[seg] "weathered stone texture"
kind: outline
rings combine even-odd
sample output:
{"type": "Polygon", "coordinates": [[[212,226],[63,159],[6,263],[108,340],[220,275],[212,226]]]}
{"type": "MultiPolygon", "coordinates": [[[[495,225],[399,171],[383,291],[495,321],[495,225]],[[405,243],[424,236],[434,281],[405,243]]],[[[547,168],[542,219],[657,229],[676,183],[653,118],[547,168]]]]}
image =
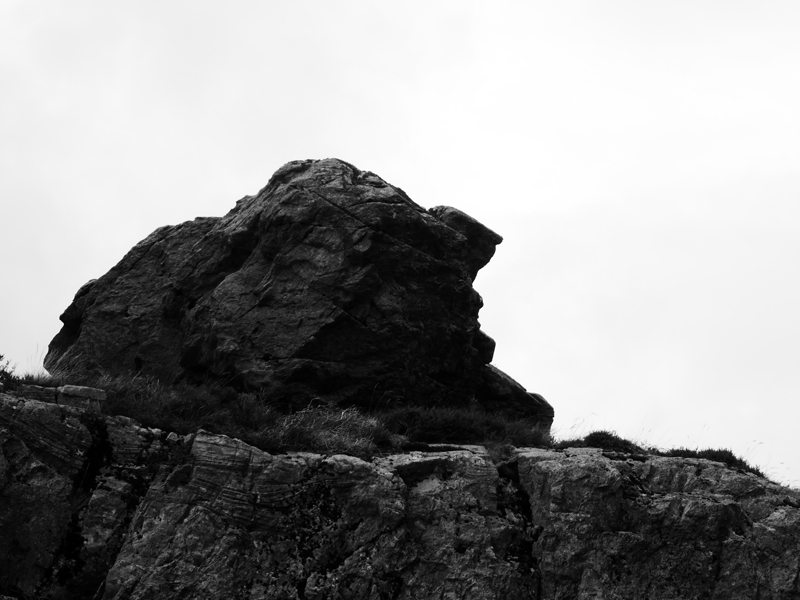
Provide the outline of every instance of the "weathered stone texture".
{"type": "Polygon", "coordinates": [[[494,407],[514,404],[515,411],[550,426],[553,408],[540,397],[529,395],[517,382],[489,367],[495,343],[479,330],[478,313],[483,301],[471,285],[479,269],[489,261],[501,237],[459,210],[442,206],[427,211],[413,202],[401,189],[337,159],[291,162],[280,169],[257,195],[244,197],[224,218],[204,218],[159,229],[137,245],[110,272],[82,287],[61,317],[64,327],[51,343],[45,362],[47,369],[88,373],[144,373],[166,380],[215,378],[244,388],[265,390],[272,402],[304,407],[316,398],[369,408],[393,402],[424,404],[483,402],[494,407]]]}
{"type": "Polygon", "coordinates": [[[106,401],[106,392],[99,389],[85,386],[65,385],[57,388],[56,402],[63,406],[71,406],[79,408],[84,408],[96,412],[100,412],[102,403],[106,401]]]}
{"type": "Polygon", "coordinates": [[[386,456],[367,462],[350,456],[305,454],[271,455],[234,439],[201,431],[187,438],[144,428],[129,419],[0,394],[0,595],[13,598],[201,599],[213,598],[400,599],[687,599],[800,599],[800,493],[708,460],[652,457],[591,449],[518,449],[511,460],[496,466],[479,445],[386,456]]]}
{"type": "Polygon", "coordinates": [[[600,449],[559,452],[539,450],[520,451],[518,465],[521,482],[530,499],[533,525],[541,532],[534,550],[542,573],[542,597],[558,599],[621,598],[649,598],[656,600],[695,598],[800,598],[800,510],[792,506],[800,492],[783,488],[753,474],[737,472],[720,463],[698,459],[651,457],[634,460],[609,459],[600,449]]]}
{"type": "Polygon", "coordinates": [[[0,394],[0,588],[0,592],[24,598],[90,598],[102,584],[125,537],[129,521],[152,476],[154,466],[165,459],[166,453],[158,440],[162,433],[141,428],[131,420],[120,417],[101,417],[94,412],[37,400],[0,394]]]}
{"type": "Polygon", "coordinates": [[[177,598],[214,597],[327,599],[332,598],[530,598],[531,573],[509,550],[525,533],[497,513],[497,471],[486,457],[467,451],[390,457],[373,464],[343,454],[329,457],[307,454],[271,456],[230,438],[199,432],[192,448],[193,466],[178,466],[152,487],[142,504],[129,537],[108,577],[105,598],[177,598]]]}

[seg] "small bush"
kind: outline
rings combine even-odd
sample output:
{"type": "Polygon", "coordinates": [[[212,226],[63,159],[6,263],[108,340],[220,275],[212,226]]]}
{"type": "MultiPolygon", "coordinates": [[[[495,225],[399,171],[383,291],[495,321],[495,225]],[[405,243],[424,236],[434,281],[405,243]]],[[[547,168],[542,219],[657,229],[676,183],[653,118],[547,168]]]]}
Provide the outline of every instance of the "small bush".
{"type": "Polygon", "coordinates": [[[614,432],[599,430],[591,433],[584,437],[584,441],[587,447],[599,447],[608,450],[629,453],[643,453],[644,449],[632,442],[619,436],[614,432]]]}
{"type": "Polygon", "coordinates": [[[590,433],[583,438],[564,440],[555,443],[554,447],[561,449],[571,447],[577,447],[600,448],[604,450],[635,454],[646,453],[646,450],[631,441],[621,437],[612,431],[603,430],[599,430],[590,433]]]}
{"type": "Polygon", "coordinates": [[[619,436],[615,431],[607,431],[603,429],[589,433],[585,437],[566,440],[562,440],[554,444],[554,448],[599,448],[616,452],[625,452],[629,454],[637,454],[645,452],[643,448],[635,444],[631,441],[619,436]]]}

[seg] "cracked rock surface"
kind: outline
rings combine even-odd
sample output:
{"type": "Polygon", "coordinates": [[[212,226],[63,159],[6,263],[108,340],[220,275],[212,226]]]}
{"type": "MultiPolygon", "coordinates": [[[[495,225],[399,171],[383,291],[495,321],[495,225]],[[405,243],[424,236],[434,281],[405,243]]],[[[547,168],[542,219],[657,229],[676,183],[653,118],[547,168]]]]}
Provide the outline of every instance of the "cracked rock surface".
{"type": "Polygon", "coordinates": [[[203,218],[159,229],[133,248],[111,271],[82,287],[61,317],[63,328],[51,343],[44,365],[51,371],[69,367],[70,372],[126,374],[136,372],[157,376],[163,381],[217,379],[243,388],[264,390],[273,402],[301,407],[318,398],[346,405],[374,407],[396,402],[425,405],[476,401],[494,409],[500,406],[549,428],[554,410],[539,394],[529,394],[510,377],[490,366],[495,342],[480,330],[477,316],[483,302],[471,285],[479,270],[490,260],[501,237],[461,211],[449,207],[421,208],[397,187],[337,159],[292,161],[277,171],[263,191],[240,200],[224,218],[203,218]]]}
{"type": "Polygon", "coordinates": [[[55,397],[49,402],[0,394],[0,593],[15,598],[91,598],[102,585],[126,536],[128,526],[142,496],[162,462],[168,462],[169,450],[161,441],[161,431],[143,428],[129,418],[101,416],[92,410],[55,404],[55,397]]]}
{"type": "Polygon", "coordinates": [[[800,511],[796,506],[800,491],[781,487],[751,473],[738,472],[721,463],[701,459],[634,456],[628,459],[614,452],[611,457],[600,449],[586,448],[557,452],[535,449],[518,451],[519,479],[530,500],[533,525],[539,533],[534,553],[543,574],[541,598],[563,599],[622,598],[681,599],[685,598],[744,599],[777,599],[800,598],[800,511]]]}
{"type": "Polygon", "coordinates": [[[800,492],[707,460],[631,455],[588,448],[564,450],[517,449],[510,460],[495,465],[480,445],[385,456],[367,462],[351,456],[298,453],[273,456],[235,439],[202,431],[184,438],[141,426],[131,419],[98,415],[93,410],[0,393],[0,598],[209,599],[517,599],[785,599],[800,598],[800,492]]]}

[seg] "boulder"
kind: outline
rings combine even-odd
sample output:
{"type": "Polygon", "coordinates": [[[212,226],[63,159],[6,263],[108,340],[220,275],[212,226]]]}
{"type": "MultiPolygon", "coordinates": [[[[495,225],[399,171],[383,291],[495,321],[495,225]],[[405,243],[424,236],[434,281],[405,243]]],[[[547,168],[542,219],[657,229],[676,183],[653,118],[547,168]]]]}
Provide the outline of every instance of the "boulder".
{"type": "Polygon", "coordinates": [[[296,160],[280,168],[258,195],[243,197],[224,218],[203,218],[159,229],[137,245],[105,275],[84,285],[61,317],[63,328],[51,342],[44,366],[51,371],[64,370],[85,375],[138,373],[155,376],[165,382],[215,380],[247,390],[262,390],[272,402],[301,408],[318,399],[368,408],[404,403],[427,405],[478,402],[497,408],[512,397],[515,413],[549,426],[554,415],[551,406],[490,366],[495,343],[479,329],[478,313],[483,301],[471,285],[479,270],[489,261],[502,237],[459,210],[449,207],[421,208],[400,189],[341,160],[296,160]]]}

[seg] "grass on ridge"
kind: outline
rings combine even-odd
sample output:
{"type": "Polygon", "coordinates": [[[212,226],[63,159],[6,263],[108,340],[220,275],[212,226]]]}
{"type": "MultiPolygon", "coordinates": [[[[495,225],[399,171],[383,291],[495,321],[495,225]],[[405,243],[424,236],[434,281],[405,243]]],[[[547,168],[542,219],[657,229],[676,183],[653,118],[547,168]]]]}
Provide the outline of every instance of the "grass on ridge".
{"type": "MultiPolygon", "coordinates": [[[[203,429],[237,438],[268,452],[304,451],[328,454],[349,454],[365,458],[433,443],[485,445],[496,461],[510,459],[512,447],[594,447],[631,454],[647,454],[668,457],[701,458],[724,463],[730,467],[765,477],[762,471],[727,449],[701,449],[675,448],[668,450],[645,448],[610,431],[601,430],[592,432],[582,438],[556,441],[530,421],[510,419],[499,413],[488,413],[477,408],[452,406],[432,407],[406,406],[365,414],[354,408],[342,408],[324,404],[307,408],[292,414],[282,414],[259,394],[241,393],[219,385],[194,386],[186,383],[168,386],[151,377],[129,375],[73,382],[105,389],[109,396],[102,409],[106,415],[122,415],[135,419],[143,425],[185,435],[203,429]]],[[[62,374],[50,375],[46,373],[17,376],[8,360],[0,354],[0,382],[8,390],[21,383],[45,386],[64,385],[70,378],[62,374]]]]}
{"type": "Polygon", "coordinates": [[[21,375],[15,374],[15,367],[2,355],[0,355],[0,383],[9,390],[15,389],[20,384],[27,384],[45,387],[57,387],[65,383],[65,378],[61,376],[53,375],[43,370],[36,373],[28,373],[21,375]]]}
{"type": "Polygon", "coordinates": [[[605,450],[636,454],[645,454],[652,453],[631,441],[617,435],[614,431],[598,430],[592,432],[581,438],[575,438],[559,441],[554,444],[555,449],[562,449],[572,447],[588,447],[601,448],[605,450]]]}
{"type": "Polygon", "coordinates": [[[665,450],[652,447],[645,448],[617,435],[614,431],[599,430],[590,433],[582,438],[563,440],[555,443],[553,447],[561,449],[571,447],[596,447],[605,450],[621,452],[632,454],[642,454],[666,457],[695,458],[705,459],[723,463],[729,467],[754,474],[766,478],[765,472],[736,455],[729,449],[710,449],[694,450],[686,448],[676,448],[665,450]]]}
{"type": "Polygon", "coordinates": [[[398,449],[401,439],[387,431],[378,420],[355,410],[325,405],[310,407],[292,414],[283,414],[258,394],[236,392],[230,388],[212,384],[199,386],[183,383],[171,386],[164,385],[155,378],[142,376],[106,377],[87,383],[106,390],[108,397],[103,409],[106,414],[128,416],[147,426],[184,434],[193,433],[200,429],[237,438],[268,452],[304,451],[328,454],[345,453],[367,458],[389,449],[398,449]]]}
{"type": "Polygon", "coordinates": [[[284,414],[258,394],[240,392],[215,384],[196,386],[186,383],[166,386],[153,377],[131,376],[106,376],[77,383],[105,389],[109,397],[102,407],[105,414],[129,416],[146,426],[186,435],[202,429],[235,437],[269,452],[306,451],[327,454],[342,453],[367,458],[380,454],[399,452],[416,444],[442,443],[485,445],[493,456],[508,456],[510,446],[550,446],[550,435],[535,427],[532,422],[513,420],[496,413],[488,413],[473,407],[402,407],[365,414],[354,408],[343,408],[323,403],[289,414],[284,414]]]}
{"type": "Polygon", "coordinates": [[[534,422],[526,420],[513,420],[499,413],[490,413],[474,407],[459,407],[453,406],[431,407],[405,406],[381,412],[376,415],[391,432],[408,437],[409,442],[457,444],[508,444],[519,447],[550,446],[551,440],[548,433],[536,427],[534,422]]]}

